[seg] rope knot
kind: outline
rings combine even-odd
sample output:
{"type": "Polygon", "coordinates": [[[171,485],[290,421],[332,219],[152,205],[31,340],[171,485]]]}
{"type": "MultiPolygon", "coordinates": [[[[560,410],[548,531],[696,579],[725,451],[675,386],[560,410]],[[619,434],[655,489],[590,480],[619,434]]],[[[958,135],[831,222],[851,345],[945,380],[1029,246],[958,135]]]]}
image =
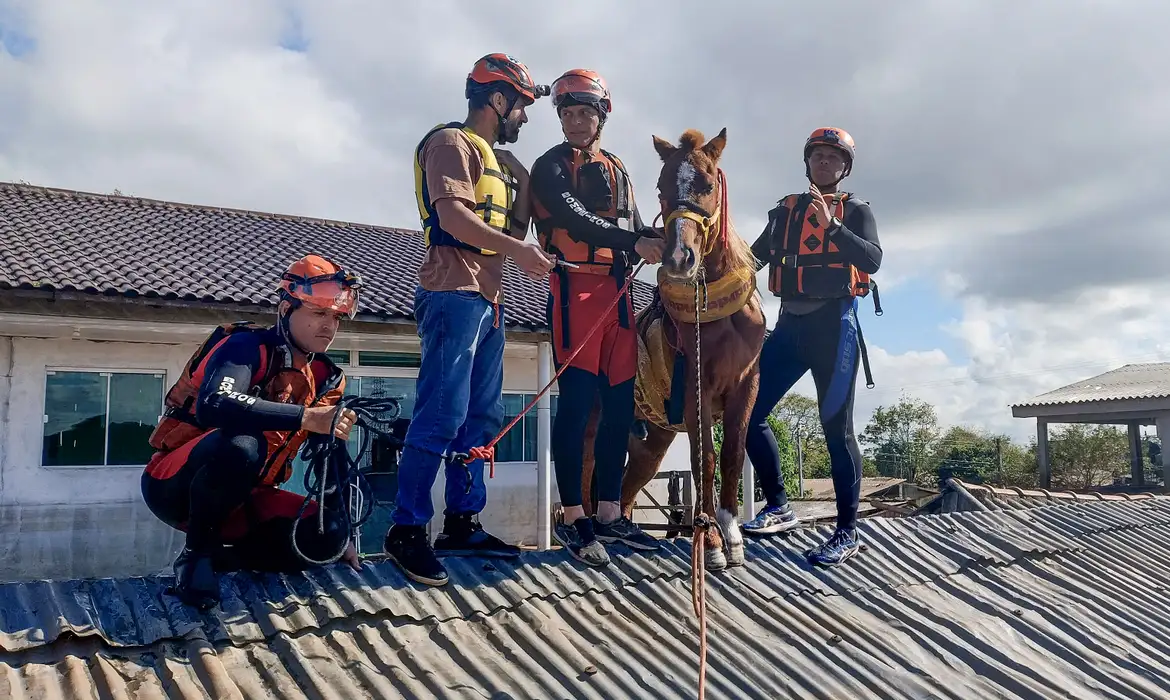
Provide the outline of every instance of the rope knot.
{"type": "Polygon", "coordinates": [[[495,453],[494,446],[490,446],[468,448],[468,457],[472,460],[483,460],[489,462],[489,477],[494,479],[495,453]]]}

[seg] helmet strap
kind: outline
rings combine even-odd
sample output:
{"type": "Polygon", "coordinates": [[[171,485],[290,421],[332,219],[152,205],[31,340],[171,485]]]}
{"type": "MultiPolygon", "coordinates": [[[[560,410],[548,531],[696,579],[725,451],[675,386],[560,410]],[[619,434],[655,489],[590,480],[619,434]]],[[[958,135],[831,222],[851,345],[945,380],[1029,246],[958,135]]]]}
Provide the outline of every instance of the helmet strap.
{"type": "Polygon", "coordinates": [[[301,306],[300,300],[291,297],[285,296],[283,300],[291,303],[287,311],[283,313],[278,312],[278,331],[283,341],[292,348],[306,356],[311,361],[314,354],[297,344],[291,331],[290,320],[292,313],[301,306]]]}

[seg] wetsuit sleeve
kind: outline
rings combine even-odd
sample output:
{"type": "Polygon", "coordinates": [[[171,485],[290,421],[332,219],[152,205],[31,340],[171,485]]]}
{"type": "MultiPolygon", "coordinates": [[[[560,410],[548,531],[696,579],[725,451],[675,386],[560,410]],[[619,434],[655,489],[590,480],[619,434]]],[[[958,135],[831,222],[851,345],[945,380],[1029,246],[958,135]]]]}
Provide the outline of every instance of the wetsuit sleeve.
{"type": "Polygon", "coordinates": [[[260,368],[261,356],[260,339],[253,333],[232,336],[212,354],[206,365],[205,374],[196,405],[196,418],[205,428],[222,428],[237,432],[289,431],[300,429],[304,407],[296,404],[288,404],[270,401],[249,395],[253,378],[260,368]]]}
{"type": "Polygon", "coordinates": [[[756,272],[771,263],[771,240],[773,225],[787,210],[783,207],[779,207],[769,212],[768,219],[763,230],[760,235],[751,247],[752,252],[757,261],[756,266],[756,272]]]}
{"type": "Polygon", "coordinates": [[[877,272],[881,265],[883,254],[878,237],[875,219],[868,204],[857,203],[847,215],[841,226],[830,233],[830,238],[847,262],[863,272],[871,275],[877,272]]]}
{"type": "Polygon", "coordinates": [[[574,195],[570,178],[563,165],[556,159],[545,154],[534,163],[530,179],[533,194],[545,208],[554,227],[563,228],[574,241],[627,252],[633,252],[636,238],[627,231],[588,211],[574,195]]]}

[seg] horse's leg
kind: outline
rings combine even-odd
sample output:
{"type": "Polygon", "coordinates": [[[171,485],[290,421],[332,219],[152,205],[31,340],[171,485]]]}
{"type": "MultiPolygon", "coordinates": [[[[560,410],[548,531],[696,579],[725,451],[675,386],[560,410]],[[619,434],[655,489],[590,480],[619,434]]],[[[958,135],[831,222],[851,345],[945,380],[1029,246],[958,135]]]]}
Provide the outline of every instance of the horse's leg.
{"type": "MultiPolygon", "coordinates": [[[[686,412],[686,421],[691,442],[692,475],[695,484],[701,485],[701,499],[696,499],[694,516],[697,520],[701,514],[707,515],[712,521],[716,519],[714,486],[715,466],[715,458],[711,404],[715,397],[704,397],[701,408],[701,414],[696,413],[697,407],[689,400],[686,412]],[[696,416],[702,416],[702,436],[697,435],[696,416]],[[696,454],[695,445],[700,446],[696,454]]],[[[712,571],[727,568],[727,558],[722,548],[723,542],[717,527],[711,527],[705,533],[705,568],[712,571]]],[[[686,395],[693,398],[696,394],[695,379],[688,378],[688,390],[686,395]]]]}
{"type": "Polygon", "coordinates": [[[631,434],[629,439],[627,464],[622,483],[622,506],[623,516],[633,519],[633,509],[640,492],[656,475],[670,446],[676,437],[676,433],[665,430],[647,421],[648,434],[645,440],[641,440],[631,434]]]}
{"type": "Polygon", "coordinates": [[[723,417],[724,436],[720,456],[721,490],[717,519],[728,546],[728,566],[741,566],[745,562],[743,537],[738,518],[738,499],[745,455],[745,443],[747,427],[758,389],[758,374],[753,371],[736,389],[727,395],[723,417]]]}
{"type": "Polygon", "coordinates": [[[595,399],[587,424],[584,437],[582,469],[582,503],[586,517],[591,516],[595,511],[596,505],[592,488],[592,480],[595,463],[595,441],[600,419],[600,401],[595,399]]]}

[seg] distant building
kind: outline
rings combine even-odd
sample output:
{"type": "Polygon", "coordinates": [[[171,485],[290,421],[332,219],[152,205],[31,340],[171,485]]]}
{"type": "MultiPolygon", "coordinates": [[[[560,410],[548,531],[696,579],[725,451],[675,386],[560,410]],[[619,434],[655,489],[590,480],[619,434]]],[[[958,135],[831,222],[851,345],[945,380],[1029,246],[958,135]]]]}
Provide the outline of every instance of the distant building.
{"type": "MultiPolygon", "coordinates": [[[[1145,485],[1145,473],[1140,427],[1155,425],[1159,438],[1170,434],[1170,363],[1127,364],[1111,371],[1054,390],[1012,406],[1013,416],[1019,418],[1035,418],[1037,423],[1037,454],[1039,466],[1039,485],[1044,488],[1051,487],[1051,469],[1048,446],[1048,425],[1053,424],[1086,423],[1124,425],[1128,427],[1131,461],[1131,483],[1136,486],[1145,485]]],[[[1161,484],[1170,484],[1170,469],[1161,463],[1160,445],[1155,451],[1152,444],[1147,450],[1150,460],[1163,467],[1161,484]]]]}

